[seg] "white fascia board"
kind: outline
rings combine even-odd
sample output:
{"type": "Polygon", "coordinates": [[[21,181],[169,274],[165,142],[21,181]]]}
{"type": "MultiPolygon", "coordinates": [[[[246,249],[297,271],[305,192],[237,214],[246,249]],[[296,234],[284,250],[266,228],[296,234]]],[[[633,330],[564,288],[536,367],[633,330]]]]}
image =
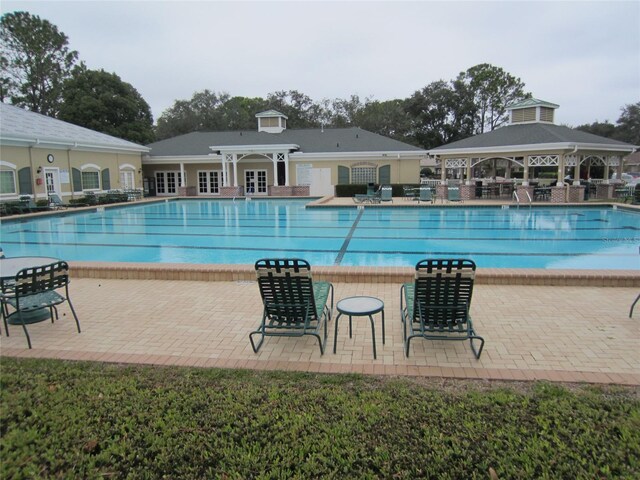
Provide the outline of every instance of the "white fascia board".
{"type": "Polygon", "coordinates": [[[577,147],[580,150],[592,150],[605,151],[626,152],[633,151],[634,147],[615,145],[591,144],[585,143],[563,142],[564,143],[542,144],[517,145],[475,148],[465,148],[433,150],[428,151],[428,155],[472,155],[490,153],[504,153],[553,151],[562,150],[572,150],[577,147]]]}
{"type": "Polygon", "coordinates": [[[298,150],[300,149],[299,145],[293,144],[274,144],[270,145],[237,145],[215,146],[208,147],[213,151],[219,151],[222,153],[239,153],[243,154],[252,153],[268,153],[292,150],[298,150]]]}
{"type": "Polygon", "coordinates": [[[99,144],[91,144],[72,142],[65,140],[55,140],[35,138],[30,138],[0,137],[0,145],[11,146],[18,146],[44,148],[60,149],[61,150],[104,151],[125,152],[130,153],[134,152],[141,153],[149,152],[150,148],[141,146],[135,147],[99,144]]]}
{"type": "Polygon", "coordinates": [[[168,164],[182,163],[189,164],[216,163],[222,163],[222,158],[220,155],[210,154],[209,155],[187,156],[162,156],[144,155],[142,158],[142,165],[168,164]]]}
{"type": "Polygon", "coordinates": [[[427,151],[423,150],[415,151],[395,151],[373,152],[324,152],[312,153],[296,152],[289,155],[289,159],[293,161],[314,160],[320,161],[351,160],[377,160],[405,158],[422,158],[427,155],[427,151]]]}

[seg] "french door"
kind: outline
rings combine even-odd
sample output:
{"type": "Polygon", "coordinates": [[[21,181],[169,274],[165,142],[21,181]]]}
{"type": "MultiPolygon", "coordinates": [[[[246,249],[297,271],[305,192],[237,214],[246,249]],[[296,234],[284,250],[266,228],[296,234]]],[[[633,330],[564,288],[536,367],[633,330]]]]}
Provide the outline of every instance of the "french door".
{"type": "Polygon", "coordinates": [[[267,170],[245,170],[245,192],[249,194],[267,194],[267,170]]]}
{"type": "Polygon", "coordinates": [[[198,194],[220,194],[220,187],[223,186],[223,171],[198,171],[198,194]]]}
{"type": "Polygon", "coordinates": [[[156,174],[156,193],[159,195],[177,195],[178,189],[182,182],[181,175],[181,171],[157,171],[156,174]]]}

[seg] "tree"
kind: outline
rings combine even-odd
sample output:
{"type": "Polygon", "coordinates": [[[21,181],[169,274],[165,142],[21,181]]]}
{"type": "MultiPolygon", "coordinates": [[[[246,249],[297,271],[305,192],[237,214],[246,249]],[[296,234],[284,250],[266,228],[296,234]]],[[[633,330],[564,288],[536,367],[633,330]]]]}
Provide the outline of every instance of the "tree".
{"type": "Polygon", "coordinates": [[[314,103],[312,99],[306,95],[296,90],[279,91],[268,94],[267,99],[270,108],[277,110],[284,114],[289,118],[288,123],[298,128],[320,127],[324,118],[327,117],[322,105],[318,103],[314,103]]]}
{"type": "Polygon", "coordinates": [[[591,124],[586,124],[575,127],[578,130],[604,137],[609,138],[614,138],[616,131],[616,126],[608,121],[605,120],[604,122],[594,122],[591,124]]]}
{"type": "Polygon", "coordinates": [[[73,77],[65,82],[62,94],[63,101],[60,106],[58,118],[65,121],[120,138],[141,144],[149,143],[154,140],[153,121],[149,105],[132,85],[121,80],[118,75],[101,70],[97,71],[84,68],[75,68],[73,77]]]}
{"type": "Polygon", "coordinates": [[[407,101],[407,111],[411,119],[411,135],[417,144],[426,149],[433,148],[473,135],[475,113],[476,109],[463,83],[459,82],[448,83],[443,80],[439,80],[416,92],[407,101]]]}
{"type": "Polygon", "coordinates": [[[506,107],[515,102],[532,96],[524,91],[524,83],[519,79],[506,72],[501,68],[486,63],[474,66],[459,74],[456,81],[463,85],[472,97],[476,107],[475,133],[483,133],[487,131],[491,131],[507,122],[508,118],[506,107]]]}
{"type": "Polygon", "coordinates": [[[195,92],[190,100],[176,100],[171,108],[164,111],[158,119],[157,124],[156,135],[158,140],[196,131],[212,131],[229,129],[221,122],[217,113],[218,109],[230,98],[228,94],[224,93],[217,94],[209,90],[205,90],[201,92],[195,92]]]}
{"type": "Polygon", "coordinates": [[[368,101],[360,111],[356,115],[355,119],[357,125],[366,130],[401,141],[409,143],[415,143],[413,138],[410,135],[411,127],[411,123],[405,107],[406,100],[396,99],[385,101],[368,101]]]}
{"type": "Polygon", "coordinates": [[[640,102],[633,104],[629,104],[622,108],[622,113],[617,122],[616,132],[614,138],[637,146],[640,145],[640,102]]]}
{"type": "Polygon", "coordinates": [[[78,57],[77,51],[69,50],[67,36],[51,23],[27,12],[6,13],[0,20],[0,54],[2,58],[2,77],[0,81],[3,99],[8,97],[13,104],[50,116],[56,116],[60,102],[62,86],[65,80],[69,77],[78,57]]]}

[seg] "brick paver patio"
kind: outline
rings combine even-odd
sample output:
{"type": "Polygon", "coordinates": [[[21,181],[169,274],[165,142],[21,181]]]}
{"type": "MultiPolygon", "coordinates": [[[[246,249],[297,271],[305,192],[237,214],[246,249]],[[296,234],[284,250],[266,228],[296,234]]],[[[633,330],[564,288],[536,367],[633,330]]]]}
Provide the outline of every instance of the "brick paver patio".
{"type": "Polygon", "coordinates": [[[379,316],[377,326],[378,360],[373,360],[370,328],[367,318],[354,318],[354,336],[349,340],[346,319],[341,319],[336,355],[332,354],[334,320],[330,322],[327,349],[322,357],[314,338],[267,338],[259,353],[254,355],[248,340],[248,333],[258,326],[261,316],[261,301],[256,283],[252,281],[214,281],[126,280],[93,278],[73,278],[70,291],[84,331],[78,335],[67,305],[60,307],[61,319],[54,324],[43,322],[29,327],[34,348],[28,351],[24,334],[19,326],[11,326],[9,338],[2,326],[1,355],[136,363],[293,370],[320,372],[351,372],[396,375],[414,375],[461,378],[568,381],[640,385],[640,308],[630,320],[629,308],[638,293],[637,288],[571,286],[476,285],[471,311],[476,329],[487,341],[481,360],[475,360],[467,342],[436,342],[417,339],[413,341],[409,358],[404,357],[399,308],[399,283],[334,283],[336,300],[353,295],[379,296],[385,303],[386,323],[386,344],[382,346],[379,316]]]}

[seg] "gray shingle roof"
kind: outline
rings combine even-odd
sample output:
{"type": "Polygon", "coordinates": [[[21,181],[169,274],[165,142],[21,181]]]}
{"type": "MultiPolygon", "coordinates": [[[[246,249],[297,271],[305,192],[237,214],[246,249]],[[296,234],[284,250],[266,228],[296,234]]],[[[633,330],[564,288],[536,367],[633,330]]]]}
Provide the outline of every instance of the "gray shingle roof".
{"type": "Polygon", "coordinates": [[[407,151],[424,152],[420,148],[380,135],[356,127],[340,129],[298,129],[286,130],[277,134],[253,131],[203,132],[194,132],[152,143],[146,146],[151,148],[150,156],[169,156],[206,155],[212,153],[211,146],[230,146],[269,145],[294,144],[300,147],[299,152],[308,153],[373,152],[382,152],[389,151],[394,152],[407,151]]]}
{"type": "Polygon", "coordinates": [[[43,115],[0,102],[0,139],[6,141],[16,141],[28,143],[34,142],[60,144],[72,146],[76,144],[81,147],[102,149],[147,152],[147,148],[137,144],[43,115]]]}
{"type": "Polygon", "coordinates": [[[603,147],[625,147],[634,148],[634,146],[627,143],[558,125],[541,123],[532,123],[528,124],[510,125],[486,133],[481,134],[429,150],[433,153],[445,153],[449,150],[468,149],[484,149],[494,147],[502,147],[528,145],[561,143],[601,145],[603,147]]]}

